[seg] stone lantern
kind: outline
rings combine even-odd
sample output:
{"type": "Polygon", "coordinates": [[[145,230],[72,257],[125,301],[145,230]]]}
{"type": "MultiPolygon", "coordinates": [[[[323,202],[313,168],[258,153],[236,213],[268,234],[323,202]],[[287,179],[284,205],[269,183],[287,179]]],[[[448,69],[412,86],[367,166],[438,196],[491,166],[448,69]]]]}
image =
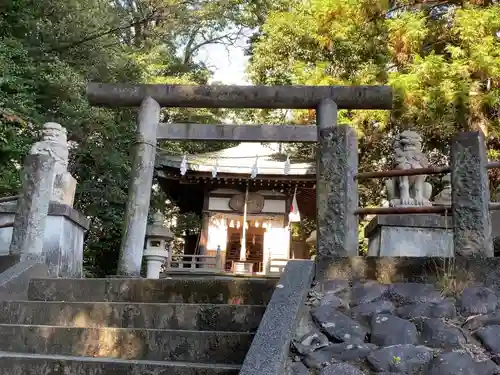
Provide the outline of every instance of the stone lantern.
{"type": "Polygon", "coordinates": [[[147,279],[159,279],[159,276],[162,266],[168,258],[170,247],[167,251],[167,246],[169,247],[174,237],[171,231],[165,224],[165,219],[161,212],[157,211],[154,215],[152,224],[148,225],[146,233],[146,248],[143,255],[147,266],[147,279]]]}

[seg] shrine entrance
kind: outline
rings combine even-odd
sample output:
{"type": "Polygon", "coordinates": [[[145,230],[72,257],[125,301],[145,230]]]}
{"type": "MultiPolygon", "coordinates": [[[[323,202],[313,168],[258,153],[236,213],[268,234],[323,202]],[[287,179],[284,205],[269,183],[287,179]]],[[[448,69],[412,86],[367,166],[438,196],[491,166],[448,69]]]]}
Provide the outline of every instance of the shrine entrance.
{"type": "MultiPolygon", "coordinates": [[[[315,171],[309,169],[297,176],[300,181],[311,172],[315,177],[316,185],[322,189],[318,194],[316,212],[318,227],[318,254],[325,259],[332,256],[353,256],[358,254],[357,179],[358,151],[355,129],[337,123],[337,109],[392,109],[393,101],[391,88],[387,86],[263,86],[181,85],[109,84],[90,82],[87,86],[87,96],[91,105],[140,107],[136,140],[132,154],[131,179],[117,271],[119,275],[136,277],[140,275],[155,165],[157,140],[169,140],[249,142],[304,142],[317,144],[317,158],[315,171]],[[250,108],[273,109],[307,109],[316,110],[316,125],[265,125],[170,123],[161,123],[162,107],[175,108],[250,108]]],[[[268,176],[283,183],[289,180],[288,174],[294,170],[287,157],[283,164],[284,173],[270,165],[262,165],[258,154],[245,178],[239,178],[239,185],[246,188],[245,202],[249,202],[249,188],[255,188],[253,181],[258,174],[259,168],[265,169],[268,176]]],[[[218,174],[235,177],[233,171],[222,172],[219,161],[215,159],[212,172],[202,172],[205,179],[219,182],[218,174]]],[[[247,237],[245,233],[240,250],[241,268],[245,270],[247,237]]],[[[185,154],[178,168],[183,181],[190,166],[185,154]]],[[[271,239],[284,240],[283,230],[271,239]]],[[[194,161],[192,170],[201,170],[194,161]]],[[[244,217],[249,213],[245,208],[244,217]]],[[[242,232],[247,231],[243,225],[242,232]]]]}
{"type": "Polygon", "coordinates": [[[226,250],[226,255],[225,270],[229,271],[233,270],[234,261],[239,263],[242,240],[242,236],[245,235],[246,262],[252,263],[252,268],[253,272],[263,272],[264,270],[263,264],[264,260],[264,236],[267,228],[258,225],[254,226],[258,221],[252,222],[247,222],[247,228],[244,235],[242,226],[228,227],[228,240],[226,250]]]}

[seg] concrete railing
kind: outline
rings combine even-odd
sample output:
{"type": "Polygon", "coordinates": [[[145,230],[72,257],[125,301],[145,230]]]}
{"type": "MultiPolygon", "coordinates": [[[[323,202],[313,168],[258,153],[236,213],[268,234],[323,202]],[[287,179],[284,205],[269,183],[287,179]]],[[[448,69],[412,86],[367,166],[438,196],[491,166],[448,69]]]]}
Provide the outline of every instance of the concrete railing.
{"type": "Polygon", "coordinates": [[[199,273],[197,272],[207,273],[214,272],[212,273],[222,272],[223,270],[222,257],[219,251],[216,255],[200,255],[196,254],[192,255],[171,255],[170,253],[165,265],[165,273],[174,272],[188,272],[199,273]]]}
{"type": "MultiPolygon", "coordinates": [[[[216,255],[186,255],[182,254],[169,256],[164,265],[165,273],[179,272],[198,273],[217,273],[224,272],[223,258],[221,253],[217,253],[216,255]]],[[[284,271],[287,265],[290,260],[283,258],[273,258],[268,260],[262,273],[267,276],[280,276],[284,271]]]]}
{"type": "Polygon", "coordinates": [[[282,274],[285,269],[287,264],[289,261],[289,259],[270,258],[266,266],[265,274],[268,275],[278,275],[282,274]]]}

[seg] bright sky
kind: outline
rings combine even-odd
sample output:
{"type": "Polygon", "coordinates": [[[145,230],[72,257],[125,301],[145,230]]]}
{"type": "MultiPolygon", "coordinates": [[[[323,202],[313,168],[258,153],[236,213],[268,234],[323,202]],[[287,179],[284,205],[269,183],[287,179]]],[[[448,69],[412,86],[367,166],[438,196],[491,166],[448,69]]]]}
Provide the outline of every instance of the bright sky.
{"type": "Polygon", "coordinates": [[[200,60],[205,62],[214,73],[212,81],[222,82],[224,84],[231,84],[246,85],[250,84],[246,78],[245,70],[248,62],[248,56],[244,56],[244,52],[243,49],[245,41],[243,40],[235,46],[228,47],[216,44],[207,46],[200,51],[199,58],[200,60]]]}

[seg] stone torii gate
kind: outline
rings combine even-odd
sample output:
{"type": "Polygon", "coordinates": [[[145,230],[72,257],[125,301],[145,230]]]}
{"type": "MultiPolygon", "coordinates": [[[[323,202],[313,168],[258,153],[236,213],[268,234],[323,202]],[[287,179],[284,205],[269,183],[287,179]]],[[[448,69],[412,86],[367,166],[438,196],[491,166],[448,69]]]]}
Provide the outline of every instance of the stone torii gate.
{"type": "Polygon", "coordinates": [[[354,129],[344,125],[337,125],[337,109],[392,109],[392,89],[387,86],[223,86],[169,85],[145,85],[88,83],[87,96],[91,105],[114,107],[140,107],[136,143],[134,147],[125,223],[118,265],[118,275],[136,278],[140,273],[153,178],[157,140],[206,140],[256,142],[318,142],[317,165],[317,247],[318,257],[357,255],[358,240],[357,235],[357,218],[358,192],[356,178],[358,161],[357,140],[354,129]],[[160,124],[160,107],[222,108],[316,109],[317,126],[271,125],[160,124]]]}

